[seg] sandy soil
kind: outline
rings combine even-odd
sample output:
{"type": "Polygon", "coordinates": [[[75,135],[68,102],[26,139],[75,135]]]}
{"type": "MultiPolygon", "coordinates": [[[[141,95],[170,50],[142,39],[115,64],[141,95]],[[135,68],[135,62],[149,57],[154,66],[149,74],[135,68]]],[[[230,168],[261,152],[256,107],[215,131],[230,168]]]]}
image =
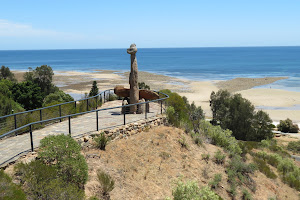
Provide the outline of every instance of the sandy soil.
{"type": "MultiPolygon", "coordinates": [[[[185,180],[196,180],[200,186],[208,185],[214,175],[218,173],[222,174],[222,180],[220,183],[220,187],[215,190],[223,199],[231,199],[227,191],[230,187],[227,181],[227,176],[225,172],[225,166],[216,164],[213,160],[213,154],[221,148],[210,144],[206,144],[202,147],[195,145],[189,136],[185,135],[182,130],[170,127],[157,127],[149,131],[130,136],[126,139],[116,140],[109,143],[106,150],[102,151],[95,149],[91,149],[84,151],[89,167],[89,179],[85,187],[85,192],[87,196],[95,195],[100,197],[101,187],[97,180],[96,175],[98,168],[111,175],[115,181],[115,188],[111,193],[111,199],[163,199],[168,196],[172,197],[172,189],[176,180],[181,177],[185,180]],[[188,149],[182,147],[178,141],[185,136],[188,149]],[[210,154],[210,158],[207,164],[202,158],[201,154],[210,154]],[[101,158],[90,156],[88,155],[97,155],[101,158]]],[[[252,193],[253,199],[266,199],[277,196],[278,199],[297,199],[299,193],[285,184],[281,182],[279,178],[273,180],[269,179],[264,175],[257,170],[251,177],[256,181],[256,192],[252,193]]],[[[241,192],[239,189],[237,199],[240,199],[241,192]]],[[[247,188],[243,184],[242,187],[247,188]]]]}
{"type": "MultiPolygon", "coordinates": [[[[248,99],[256,106],[286,107],[285,109],[275,110],[277,109],[263,108],[270,116],[276,122],[283,119],[290,118],[295,122],[300,123],[300,110],[292,108],[295,105],[300,105],[300,92],[292,92],[274,89],[253,89],[253,87],[261,85],[269,84],[278,80],[286,79],[287,77],[248,78],[238,78],[227,81],[191,81],[162,75],[139,71],[139,82],[144,82],[154,90],[167,89],[187,97],[190,102],[195,102],[195,104],[202,107],[207,117],[211,117],[211,112],[209,104],[210,95],[212,91],[216,91],[220,89],[226,89],[232,92],[241,93],[244,97],[248,99]]],[[[78,99],[84,96],[84,93],[88,93],[94,80],[96,80],[100,90],[103,90],[113,88],[117,85],[124,85],[125,87],[129,87],[128,80],[129,72],[125,72],[108,70],[99,70],[92,72],[56,71],[53,80],[54,84],[56,85],[65,92],[70,93],[74,98],[78,99]]],[[[17,71],[19,72],[15,72],[17,80],[22,80],[23,72],[17,71]]]]}

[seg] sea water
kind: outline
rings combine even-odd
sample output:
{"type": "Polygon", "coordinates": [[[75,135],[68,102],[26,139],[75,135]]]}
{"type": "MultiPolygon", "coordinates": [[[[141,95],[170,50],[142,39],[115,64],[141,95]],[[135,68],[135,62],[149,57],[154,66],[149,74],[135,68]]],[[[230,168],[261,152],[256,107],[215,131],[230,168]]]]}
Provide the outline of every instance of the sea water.
{"type": "MultiPolygon", "coordinates": [[[[145,71],[193,80],[226,80],[238,77],[243,77],[256,78],[269,76],[273,77],[284,76],[289,77],[289,79],[281,80],[269,85],[259,87],[269,87],[300,92],[300,47],[212,47],[210,48],[138,48],[137,57],[139,70],[145,71]]],[[[25,71],[29,67],[33,68],[43,65],[50,65],[55,70],[70,71],[68,70],[89,72],[95,70],[113,70],[130,71],[130,55],[126,53],[126,48],[122,49],[105,49],[61,50],[18,50],[0,51],[0,65],[4,65],[8,67],[12,70],[21,70],[25,71]]]]}

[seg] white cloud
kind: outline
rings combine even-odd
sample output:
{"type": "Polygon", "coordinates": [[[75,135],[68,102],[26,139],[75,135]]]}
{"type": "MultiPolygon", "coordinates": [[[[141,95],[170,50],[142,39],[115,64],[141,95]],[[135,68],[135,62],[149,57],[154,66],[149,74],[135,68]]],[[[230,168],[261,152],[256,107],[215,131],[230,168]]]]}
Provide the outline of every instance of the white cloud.
{"type": "Polygon", "coordinates": [[[58,38],[67,38],[71,39],[80,38],[81,36],[76,34],[70,33],[61,32],[50,30],[46,30],[35,28],[30,25],[17,23],[2,19],[0,19],[0,37],[35,37],[58,38]]]}

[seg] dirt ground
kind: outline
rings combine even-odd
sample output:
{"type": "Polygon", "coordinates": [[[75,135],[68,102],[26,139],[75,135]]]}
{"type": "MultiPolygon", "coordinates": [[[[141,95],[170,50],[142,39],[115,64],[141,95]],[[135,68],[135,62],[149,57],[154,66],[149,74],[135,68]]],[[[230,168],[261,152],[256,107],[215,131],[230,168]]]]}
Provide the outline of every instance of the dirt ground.
{"type": "MultiPolygon", "coordinates": [[[[227,176],[225,172],[225,166],[214,164],[213,157],[215,152],[222,149],[210,144],[205,144],[203,147],[195,145],[189,136],[185,134],[180,129],[169,127],[158,127],[145,132],[131,136],[127,139],[123,139],[110,142],[105,151],[94,149],[83,151],[88,163],[89,169],[89,180],[85,187],[86,196],[99,196],[101,192],[101,187],[97,180],[96,171],[100,169],[111,175],[115,181],[115,188],[110,194],[112,199],[116,200],[123,199],[164,199],[168,196],[171,197],[175,182],[180,178],[184,180],[196,180],[200,186],[208,185],[214,175],[218,173],[222,174],[222,180],[219,188],[214,190],[224,199],[232,199],[228,193],[229,185],[227,182],[227,176]],[[188,148],[183,148],[178,141],[185,137],[188,148]],[[207,164],[202,158],[201,154],[210,154],[210,158],[207,164]],[[97,155],[101,158],[90,156],[88,155],[97,155]]],[[[267,199],[273,197],[277,197],[277,199],[298,199],[299,192],[289,187],[278,178],[274,180],[268,178],[263,174],[257,171],[251,176],[256,182],[256,192],[252,193],[253,199],[267,199]]],[[[237,200],[240,196],[242,191],[238,190],[237,200]]],[[[243,188],[248,188],[244,184],[243,188]]],[[[226,161],[230,160],[227,156],[226,161]]]]}

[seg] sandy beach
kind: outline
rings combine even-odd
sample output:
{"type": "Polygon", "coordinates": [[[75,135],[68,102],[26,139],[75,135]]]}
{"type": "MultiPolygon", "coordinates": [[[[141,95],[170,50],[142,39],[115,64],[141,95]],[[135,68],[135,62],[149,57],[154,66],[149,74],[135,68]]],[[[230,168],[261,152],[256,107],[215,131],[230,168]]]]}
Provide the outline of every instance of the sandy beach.
{"type": "MultiPolygon", "coordinates": [[[[194,101],[196,105],[201,106],[206,114],[206,117],[211,117],[211,113],[209,103],[210,95],[212,91],[217,91],[220,89],[226,89],[233,93],[241,93],[243,97],[247,98],[252,102],[254,106],[267,112],[274,121],[277,122],[283,119],[290,118],[295,122],[300,123],[300,92],[294,92],[269,88],[268,89],[254,88],[253,87],[272,83],[278,80],[285,79],[288,77],[276,77],[254,78],[238,78],[226,81],[194,81],[181,79],[147,72],[139,71],[139,82],[144,82],[151,87],[152,90],[169,89],[174,92],[176,92],[183,96],[186,96],[190,102],[194,101]]],[[[78,99],[84,96],[84,93],[88,93],[94,80],[96,80],[100,91],[107,89],[113,88],[117,85],[124,85],[125,87],[129,87],[128,78],[130,72],[126,72],[107,70],[99,70],[92,72],[60,71],[55,71],[53,81],[60,89],[67,93],[71,94],[74,98],[78,99]]],[[[22,80],[22,76],[24,72],[17,71],[15,72],[17,80],[22,80]]]]}

